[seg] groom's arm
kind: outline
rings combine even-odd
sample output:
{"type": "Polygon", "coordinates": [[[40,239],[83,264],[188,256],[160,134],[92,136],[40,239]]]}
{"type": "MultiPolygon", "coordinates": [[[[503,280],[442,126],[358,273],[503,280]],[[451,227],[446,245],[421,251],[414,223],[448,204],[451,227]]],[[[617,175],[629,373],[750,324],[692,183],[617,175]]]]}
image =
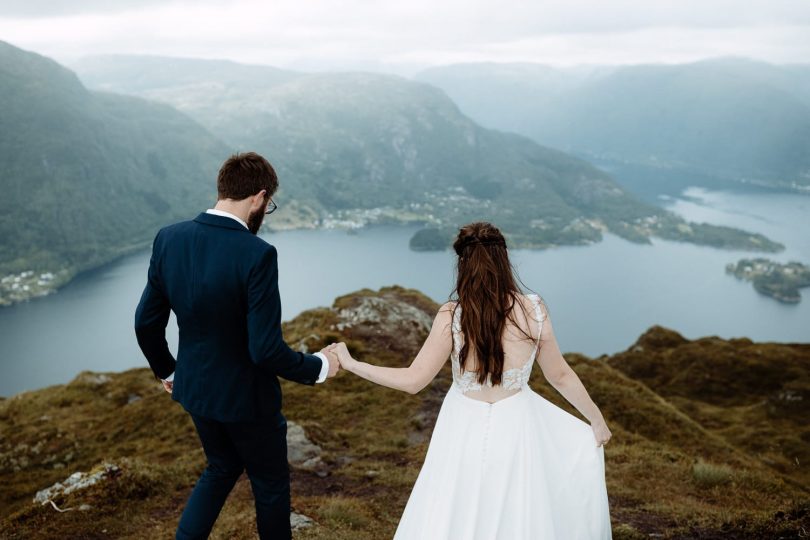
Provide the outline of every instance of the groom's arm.
{"type": "Polygon", "coordinates": [[[148,272],[148,279],[135,313],[135,330],[138,343],[152,370],[157,378],[166,379],[174,373],[176,361],[170,351],[165,336],[165,332],[168,322],[171,309],[160,282],[157,261],[159,251],[160,233],[158,233],[153,244],[153,249],[148,272]]]}
{"type": "Polygon", "coordinates": [[[278,283],[278,269],[276,248],[270,245],[250,273],[248,288],[248,311],[247,318],[249,350],[253,362],[264,369],[283,378],[304,384],[313,384],[324,380],[329,363],[323,355],[311,355],[293,351],[284,341],[281,328],[281,304],[278,283]]]}

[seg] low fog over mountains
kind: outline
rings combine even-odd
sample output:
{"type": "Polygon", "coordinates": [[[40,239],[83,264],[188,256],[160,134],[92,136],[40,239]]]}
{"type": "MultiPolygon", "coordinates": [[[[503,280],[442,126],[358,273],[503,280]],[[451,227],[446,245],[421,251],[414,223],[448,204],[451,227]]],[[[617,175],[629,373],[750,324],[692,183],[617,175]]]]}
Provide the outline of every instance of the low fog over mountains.
{"type": "Polygon", "coordinates": [[[589,69],[558,69],[536,64],[462,64],[428,69],[416,77],[440,87],[459,104],[461,110],[486,126],[525,134],[538,142],[591,158],[652,167],[647,172],[650,182],[657,173],[702,176],[773,186],[810,188],[810,64],[777,65],[737,58],[723,58],[679,65],[644,65],[589,69]]]}

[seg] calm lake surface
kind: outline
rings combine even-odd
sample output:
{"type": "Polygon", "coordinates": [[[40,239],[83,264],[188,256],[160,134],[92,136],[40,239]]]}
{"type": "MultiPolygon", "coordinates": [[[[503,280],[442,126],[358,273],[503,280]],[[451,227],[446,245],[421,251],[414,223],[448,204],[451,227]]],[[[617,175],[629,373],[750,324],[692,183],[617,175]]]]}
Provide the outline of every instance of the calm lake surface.
{"type": "MultiPolygon", "coordinates": [[[[785,305],[756,293],[751,285],[724,274],[725,263],[759,254],[736,251],[726,251],[655,239],[653,245],[637,245],[608,234],[601,243],[585,247],[562,247],[544,251],[513,250],[512,257],[523,281],[546,299],[561,349],[596,356],[626,349],[652,324],[667,326],[690,338],[713,335],[785,342],[810,342],[810,290],[804,289],[805,299],[797,305],[785,305]]],[[[7,396],[26,390],[69,381],[81,370],[116,371],[147,365],[136,344],[132,328],[134,311],[145,281],[150,253],[142,252],[83,275],[54,295],[0,310],[0,395],[7,396]]],[[[264,236],[279,249],[280,283],[285,321],[309,308],[331,304],[334,297],[360,289],[397,284],[421,290],[439,302],[447,299],[453,281],[451,253],[415,253],[407,248],[413,227],[373,227],[352,235],[344,231],[291,231],[264,236]]],[[[764,234],[787,245],[785,252],[768,256],[779,261],[798,260],[810,264],[810,197],[785,194],[741,194],[690,188],[680,198],[667,200],[662,204],[693,221],[730,225],[764,234]]],[[[172,350],[176,352],[177,331],[172,321],[168,338],[172,350]]]]}

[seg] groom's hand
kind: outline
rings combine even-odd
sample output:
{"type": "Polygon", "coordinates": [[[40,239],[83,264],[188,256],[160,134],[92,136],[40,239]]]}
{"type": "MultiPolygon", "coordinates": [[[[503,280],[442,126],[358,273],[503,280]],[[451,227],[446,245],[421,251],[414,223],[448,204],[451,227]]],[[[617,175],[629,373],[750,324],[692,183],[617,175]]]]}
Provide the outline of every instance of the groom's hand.
{"type": "Polygon", "coordinates": [[[319,351],[327,357],[329,363],[329,367],[328,371],[327,378],[332,378],[339,372],[340,366],[339,358],[334,350],[334,344],[332,344],[319,351]]]}
{"type": "Polygon", "coordinates": [[[171,394],[173,390],[173,381],[161,380],[162,384],[165,391],[171,394]]]}

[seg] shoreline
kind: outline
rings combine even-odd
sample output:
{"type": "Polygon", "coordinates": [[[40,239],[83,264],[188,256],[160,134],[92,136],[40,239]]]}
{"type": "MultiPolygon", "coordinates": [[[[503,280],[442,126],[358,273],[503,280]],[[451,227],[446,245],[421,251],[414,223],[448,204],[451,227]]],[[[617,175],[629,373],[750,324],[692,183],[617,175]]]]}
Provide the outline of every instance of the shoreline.
{"type": "Polygon", "coordinates": [[[106,256],[80,267],[64,267],[54,270],[36,269],[28,269],[18,273],[13,273],[0,277],[0,309],[10,308],[16,305],[33,301],[55,294],[61,289],[71,283],[77,278],[86,273],[92,272],[108,265],[113,264],[121,259],[148,248],[152,240],[133,244],[110,253],[106,256]],[[2,293],[6,292],[2,287],[3,280],[16,277],[23,279],[31,278],[39,278],[47,273],[55,276],[48,281],[48,286],[41,285],[39,290],[29,289],[20,291],[28,295],[17,295],[17,298],[9,298],[2,293]],[[24,278],[24,274],[31,274],[24,278]]]}
{"type": "MultiPolygon", "coordinates": [[[[621,221],[614,223],[612,227],[599,218],[576,218],[568,227],[584,229],[582,238],[570,238],[566,241],[541,243],[516,239],[511,240],[511,249],[542,250],[565,246],[589,246],[603,241],[603,233],[611,233],[631,243],[653,244],[652,239],[687,243],[719,250],[734,250],[765,253],[774,253],[785,250],[783,245],[758,233],[752,233],[738,228],[691,222],[670,210],[662,209],[666,214],[663,219],[657,216],[636,219],[632,222],[621,221]],[[702,236],[695,236],[694,231],[696,227],[713,227],[734,231],[737,242],[745,236],[748,243],[742,246],[713,245],[702,236]]],[[[318,231],[341,230],[350,232],[377,226],[420,226],[424,228],[437,227],[445,231],[449,228],[431,214],[423,215],[416,212],[386,207],[381,208],[344,210],[317,218],[314,209],[291,204],[295,216],[283,215],[282,219],[272,225],[266,222],[259,234],[306,230],[318,231]]],[[[8,308],[54,294],[83,274],[94,271],[148,248],[151,242],[147,240],[129,245],[80,268],[42,269],[27,269],[22,272],[0,276],[0,309],[8,308]],[[9,285],[21,285],[13,290],[4,288],[9,285]]],[[[410,247],[412,251],[444,251],[450,248],[449,244],[443,249],[425,249],[410,247]]]]}
{"type": "MultiPolygon", "coordinates": [[[[2,312],[6,318],[0,329],[7,335],[5,382],[0,395],[10,396],[16,391],[69,380],[70,376],[84,369],[96,371],[118,370],[139,366],[137,346],[130,342],[130,304],[134,305],[142,289],[149,257],[149,249],[144,247],[142,251],[99,269],[86,271],[59,295],[47,301],[2,312]],[[82,342],[74,336],[95,335],[96,324],[112,330],[111,337],[95,341],[125,344],[126,356],[120,356],[109,346],[82,342]],[[116,316],[100,319],[84,308],[95,310],[97,305],[116,316]],[[42,330],[62,338],[39,340],[39,321],[43,321],[42,330]],[[52,371],[48,366],[57,357],[65,369],[52,371]],[[109,362],[103,359],[111,353],[115,355],[109,362]],[[43,368],[34,370],[24,364],[43,368]],[[35,343],[48,340],[49,345],[35,343]],[[108,285],[112,280],[115,291],[108,285]]],[[[297,296],[298,287],[312,289],[307,284],[313,281],[294,278],[282,291],[297,293],[285,295],[284,323],[303,312],[324,304],[324,300],[364,287],[375,287],[390,283],[404,283],[409,286],[419,287],[438,302],[445,301],[449,288],[433,286],[436,276],[450,279],[451,252],[437,253],[426,257],[408,252],[407,241],[417,226],[371,225],[358,233],[342,230],[308,232],[274,231],[264,237],[288,253],[304,254],[335,245],[369,254],[368,249],[397,246],[383,252],[393,254],[393,260],[406,262],[396,274],[384,269],[365,275],[362,265],[346,264],[345,268],[353,268],[350,287],[340,279],[328,278],[329,272],[315,272],[333,282],[324,284],[330,294],[315,290],[297,296]],[[408,264],[420,265],[423,260],[432,270],[419,279],[408,276],[408,264]]],[[[745,253],[733,252],[731,256],[715,249],[655,238],[651,245],[635,244],[607,231],[601,242],[587,246],[561,246],[540,250],[515,250],[515,261],[524,266],[520,272],[525,277],[543,278],[535,284],[533,278],[525,281],[530,286],[539,286],[542,295],[549,291],[543,281],[558,289],[555,294],[575,296],[579,281],[566,281],[567,272],[550,269],[549,260],[557,269],[570,267],[579,277],[592,274],[591,266],[598,272],[603,260],[608,271],[616,275],[626,261],[632,266],[638,266],[633,261],[655,260],[654,268],[668,272],[666,264],[671,255],[712,260],[711,268],[704,264],[699,274],[710,281],[720,275],[729,258],[745,257],[745,253]],[[540,273],[545,264],[551,274],[531,274],[536,270],[540,273]]],[[[688,333],[690,329],[722,336],[748,336],[788,343],[807,341],[806,332],[771,330],[760,333],[746,322],[724,323],[708,319],[694,327],[673,310],[674,319],[650,318],[660,308],[664,313],[668,287],[656,285],[654,280],[643,280],[647,293],[630,303],[653,306],[652,310],[634,318],[633,328],[642,329],[652,322],[666,322],[688,333]]],[[[571,349],[592,356],[619,350],[620,344],[611,339],[593,339],[576,330],[569,333],[585,339],[569,339],[571,349]]],[[[792,329],[797,321],[807,321],[806,305],[797,318],[775,306],[774,313],[784,314],[792,329]]],[[[730,294],[741,296],[746,306],[758,296],[746,286],[739,292],[734,284],[730,294]]],[[[627,292],[634,287],[634,283],[618,276],[613,288],[627,292]]],[[[287,276],[296,274],[294,262],[287,267],[287,276]]],[[[624,335],[626,324],[618,324],[617,333],[624,335]]],[[[683,283],[688,289],[702,288],[683,283]]],[[[738,296],[723,295],[731,301],[738,296]]],[[[578,305],[580,300],[568,299],[578,305]]],[[[638,267],[630,273],[640,273],[638,267]]]]}

